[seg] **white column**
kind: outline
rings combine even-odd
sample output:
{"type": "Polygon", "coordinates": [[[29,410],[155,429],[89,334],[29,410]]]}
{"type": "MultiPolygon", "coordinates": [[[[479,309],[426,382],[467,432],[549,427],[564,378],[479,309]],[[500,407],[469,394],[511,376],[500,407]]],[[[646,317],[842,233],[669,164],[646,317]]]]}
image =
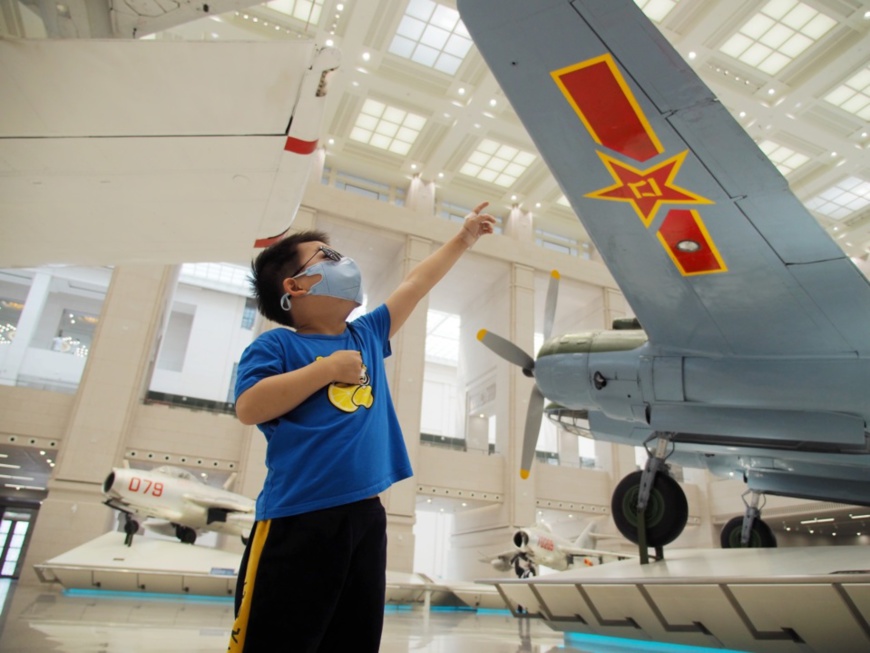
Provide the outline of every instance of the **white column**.
{"type": "Polygon", "coordinates": [[[415,175],[408,186],[406,198],[406,207],[414,211],[425,214],[428,216],[434,216],[435,210],[435,186],[434,182],[425,182],[419,175],[415,175]]]}
{"type": "MultiPolygon", "coordinates": [[[[507,422],[509,445],[506,457],[506,499],[508,510],[508,526],[519,527],[534,523],[536,495],[534,463],[529,479],[523,479],[519,476],[526,417],[534,381],[525,377],[517,366],[512,366],[508,381],[509,410],[507,422]]],[[[534,340],[534,269],[514,263],[511,270],[511,305],[510,310],[511,330],[510,339],[526,351],[532,351],[534,340]]]]}
{"type": "Polygon", "coordinates": [[[523,211],[520,206],[515,204],[510,211],[504,225],[504,234],[515,239],[526,242],[534,242],[533,216],[531,212],[523,211]]]}
{"type": "MultiPolygon", "coordinates": [[[[418,305],[391,341],[392,355],[388,371],[392,371],[389,382],[394,405],[412,465],[416,467],[420,446],[421,402],[425,361],[426,322],[429,302],[427,296],[418,305]]],[[[396,484],[381,496],[388,515],[388,569],[409,573],[413,571],[414,549],[413,527],[416,509],[416,482],[411,478],[396,484]]],[[[402,277],[430,254],[433,245],[428,240],[408,236],[401,266],[402,277]]]]}
{"type": "Polygon", "coordinates": [[[115,268],[101,313],[100,319],[59,452],[58,461],[48,485],[50,493],[42,505],[29,548],[21,580],[24,584],[36,582],[33,564],[40,563],[93,539],[111,529],[116,519],[115,512],[103,505],[102,483],[112,468],[121,462],[126,441],[149,380],[149,373],[156,356],[156,344],[165,313],[169,310],[178,272],[178,266],[131,265],[115,268]]]}
{"type": "Polygon", "coordinates": [[[560,466],[573,467],[580,467],[580,455],[579,436],[571,433],[559,427],[558,432],[558,447],[560,462],[560,466]]]}
{"type": "Polygon", "coordinates": [[[49,296],[52,277],[49,273],[37,272],[33,279],[22,311],[16,328],[14,340],[8,347],[5,358],[0,369],[0,385],[15,385],[26,353],[31,343],[49,296]]]}

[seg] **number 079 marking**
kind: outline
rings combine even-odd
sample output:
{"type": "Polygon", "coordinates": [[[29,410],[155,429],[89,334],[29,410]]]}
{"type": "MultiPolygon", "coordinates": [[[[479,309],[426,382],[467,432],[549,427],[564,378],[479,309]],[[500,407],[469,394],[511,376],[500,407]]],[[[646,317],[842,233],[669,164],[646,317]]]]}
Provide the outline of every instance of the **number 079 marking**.
{"type": "Polygon", "coordinates": [[[137,493],[141,493],[147,495],[149,494],[155,497],[160,497],[162,495],[164,487],[162,482],[154,482],[149,479],[143,479],[135,476],[130,479],[128,486],[129,491],[137,493]]]}

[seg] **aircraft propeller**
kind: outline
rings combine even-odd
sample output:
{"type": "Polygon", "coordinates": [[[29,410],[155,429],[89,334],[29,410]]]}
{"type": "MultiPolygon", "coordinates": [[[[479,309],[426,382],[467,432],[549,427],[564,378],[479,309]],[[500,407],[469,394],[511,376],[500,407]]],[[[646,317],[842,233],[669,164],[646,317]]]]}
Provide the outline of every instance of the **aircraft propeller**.
{"type": "MultiPolygon", "coordinates": [[[[544,396],[535,383],[529,401],[524,432],[520,474],[523,479],[528,478],[533,461],[544,408],[544,396]]],[[[486,347],[505,360],[521,368],[525,377],[534,378],[535,361],[532,357],[512,342],[485,329],[481,329],[476,336],[486,347]]],[[[554,269],[551,273],[546,299],[544,321],[544,340],[550,339],[553,327],[560,274],[554,269]]]]}

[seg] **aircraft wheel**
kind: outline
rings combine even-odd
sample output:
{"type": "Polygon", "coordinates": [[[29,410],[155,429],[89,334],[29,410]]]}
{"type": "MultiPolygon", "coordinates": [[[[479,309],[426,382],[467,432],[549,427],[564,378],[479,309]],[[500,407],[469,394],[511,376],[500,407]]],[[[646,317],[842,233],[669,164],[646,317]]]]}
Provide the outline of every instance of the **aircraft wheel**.
{"type": "MultiPolygon", "coordinates": [[[[681,534],[688,520],[688,506],[685,494],[677,482],[673,478],[662,473],[656,473],[645,512],[647,546],[658,547],[669,544],[681,534]]],[[[634,543],[638,543],[638,516],[637,503],[642,475],[642,471],[637,471],[628,475],[619,483],[614,492],[611,507],[615,524],[622,535],[634,543]]]]}
{"type": "Polygon", "coordinates": [[[126,519],[124,525],[124,532],[128,535],[134,535],[138,532],[139,528],[139,524],[136,520],[132,519],[126,519]]]}
{"type": "Polygon", "coordinates": [[[176,535],[181,542],[187,544],[194,544],[196,540],[197,534],[195,530],[189,527],[177,526],[176,529],[176,535]]]}
{"type": "MultiPolygon", "coordinates": [[[[747,548],[773,548],[777,547],[777,540],[771,528],[763,521],[759,519],[754,519],[747,548]]],[[[720,541],[722,548],[742,548],[741,536],[743,524],[743,515],[730,519],[723,528],[720,535],[720,541]]]]}

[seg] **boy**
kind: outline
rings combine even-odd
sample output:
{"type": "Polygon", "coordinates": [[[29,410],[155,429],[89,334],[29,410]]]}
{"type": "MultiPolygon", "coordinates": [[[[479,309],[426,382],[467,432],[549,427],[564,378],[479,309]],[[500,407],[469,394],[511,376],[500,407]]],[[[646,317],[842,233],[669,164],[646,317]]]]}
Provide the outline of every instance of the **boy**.
{"type": "Polygon", "coordinates": [[[389,341],[419,302],[481,235],[493,233],[494,217],[480,212],[489,204],[484,201],[467,216],[459,233],[417,265],[380,307],[349,324],[345,319],[362,301],[362,284],[357,264],[329,247],[327,235],[314,231],[295,234],[268,247],[254,260],[252,284],[260,312],[272,321],[294,328],[266,331],[245,350],[239,365],[236,388],[236,412],[242,424],[257,424],[267,438],[267,477],[257,501],[257,519],[240,566],[236,595],[236,617],[228,650],[237,653],[378,651],[384,616],[386,553],[386,513],[377,495],[394,483],[413,474],[386,383],[383,359],[391,354],[389,341]]]}

